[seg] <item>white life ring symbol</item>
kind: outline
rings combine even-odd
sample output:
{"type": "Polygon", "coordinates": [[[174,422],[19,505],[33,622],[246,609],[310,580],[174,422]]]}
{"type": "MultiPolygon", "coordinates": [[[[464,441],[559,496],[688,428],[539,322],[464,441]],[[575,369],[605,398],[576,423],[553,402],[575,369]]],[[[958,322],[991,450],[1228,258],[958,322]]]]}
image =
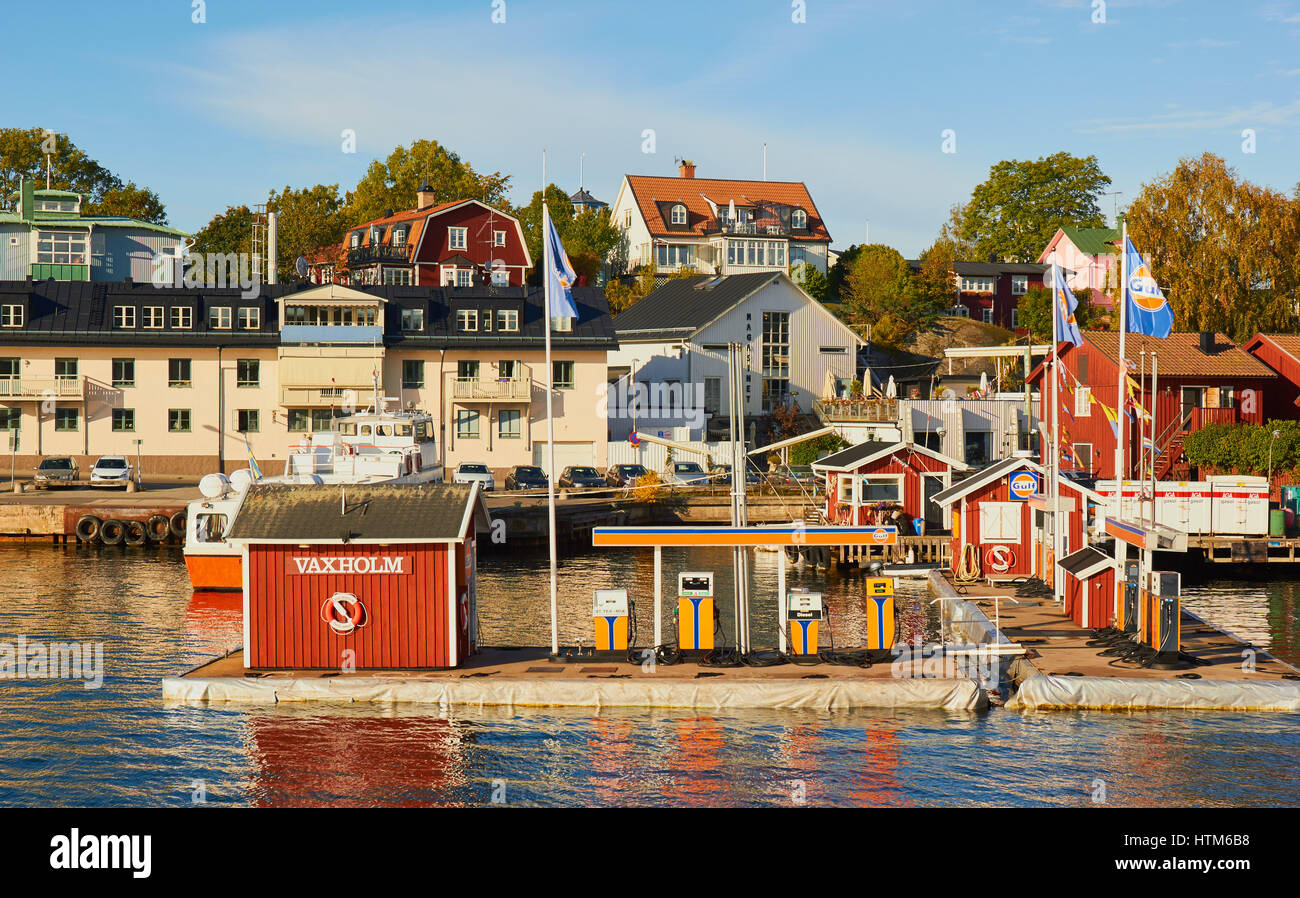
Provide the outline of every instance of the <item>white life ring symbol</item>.
{"type": "Polygon", "coordinates": [[[989,548],[986,554],[986,560],[989,568],[995,572],[1002,573],[1007,572],[1016,562],[1015,552],[1007,545],[996,545],[989,548]]]}
{"type": "Polygon", "coordinates": [[[461,632],[468,633],[469,626],[469,605],[467,592],[461,592],[459,603],[459,621],[461,632]]]}
{"type": "Polygon", "coordinates": [[[337,635],[347,635],[366,624],[366,608],[354,595],[346,593],[335,593],[324,601],[321,610],[321,617],[337,635]]]}

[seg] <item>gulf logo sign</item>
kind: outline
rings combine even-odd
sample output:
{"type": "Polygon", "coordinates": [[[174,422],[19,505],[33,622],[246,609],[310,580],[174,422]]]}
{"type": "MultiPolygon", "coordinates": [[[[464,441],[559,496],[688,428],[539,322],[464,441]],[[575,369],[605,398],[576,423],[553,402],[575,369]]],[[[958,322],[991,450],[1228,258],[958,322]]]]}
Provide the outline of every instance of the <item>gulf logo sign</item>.
{"type": "Polygon", "coordinates": [[[1152,312],[1159,311],[1165,307],[1166,301],[1159,287],[1144,263],[1138,266],[1134,272],[1130,275],[1128,283],[1130,295],[1137,306],[1143,310],[1152,312]]]}
{"type": "Polygon", "coordinates": [[[1009,483],[1010,499],[1018,501],[1024,501],[1039,493],[1039,476],[1036,472],[1021,471],[1011,475],[1009,483]]]}

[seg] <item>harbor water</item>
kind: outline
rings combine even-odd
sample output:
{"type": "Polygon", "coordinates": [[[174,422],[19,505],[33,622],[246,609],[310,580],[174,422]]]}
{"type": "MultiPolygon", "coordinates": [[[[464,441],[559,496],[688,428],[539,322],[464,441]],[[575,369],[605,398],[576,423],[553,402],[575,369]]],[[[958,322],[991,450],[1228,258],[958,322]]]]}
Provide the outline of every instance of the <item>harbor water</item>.
{"type": "MultiPolygon", "coordinates": [[[[242,636],[238,598],[192,595],[178,551],[97,550],[0,547],[7,566],[0,643],[102,642],[103,683],[89,690],[81,680],[0,679],[0,805],[691,805],[1167,805],[1255,806],[1300,804],[1300,733],[1295,715],[1206,713],[886,713],[749,712],[728,716],[669,711],[451,710],[405,707],[235,707],[164,706],[159,681],[237,644],[242,636]]],[[[1300,662],[1300,582],[1212,582],[1186,590],[1189,608],[1295,663],[1300,662]]],[[[549,638],[546,556],[486,553],[479,564],[480,623],[486,644],[545,644],[549,638]]],[[[638,626],[649,628],[653,565],[649,550],[583,553],[561,564],[560,587],[564,642],[585,636],[593,588],[624,585],[639,601],[638,626]]],[[[837,641],[846,646],[861,637],[861,576],[791,570],[790,584],[824,591],[837,641]]],[[[715,570],[724,633],[732,633],[729,551],[664,552],[665,593],[671,597],[678,570],[715,570]]],[[[754,645],[775,641],[776,555],[753,554],[754,645]]],[[[930,635],[935,622],[920,581],[903,599],[905,627],[930,635]]],[[[665,609],[665,634],[671,633],[671,609],[665,609]]]]}

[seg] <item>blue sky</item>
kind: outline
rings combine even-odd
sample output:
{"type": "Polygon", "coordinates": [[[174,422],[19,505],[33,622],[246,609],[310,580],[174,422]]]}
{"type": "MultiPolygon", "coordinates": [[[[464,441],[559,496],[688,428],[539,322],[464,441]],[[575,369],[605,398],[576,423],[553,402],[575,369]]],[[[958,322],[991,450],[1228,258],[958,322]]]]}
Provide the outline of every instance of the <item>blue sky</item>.
{"type": "Polygon", "coordinates": [[[805,23],[792,22],[792,0],[628,3],[504,0],[506,22],[493,24],[494,0],[277,3],[206,0],[206,23],[194,24],[190,0],[63,2],[53,29],[48,4],[10,4],[5,7],[7,63],[25,89],[5,91],[0,124],[54,128],[123,177],[157,190],[177,227],[195,230],[228,205],[263,201],[270,188],[330,183],[351,188],[373,159],[417,138],[436,138],[480,170],[512,174],[516,203],[539,186],[541,150],[547,149],[549,179],[576,190],[582,152],[586,187],[611,203],[623,173],[673,174],[676,155],[694,159],[701,177],[759,177],[766,140],[769,178],[806,181],[839,248],[869,236],[913,256],[931,241],[948,212],[1002,158],[1033,158],[1060,150],[1098,156],[1121,206],[1184,156],[1209,151],[1225,156],[1243,177],[1290,193],[1300,172],[1300,2],[1108,0],[1103,23],[1093,23],[1095,0],[853,2],[805,0],[805,23]],[[343,129],[356,131],[357,153],[341,152],[343,129]],[[644,129],[655,130],[656,153],[642,153],[644,129]],[[942,152],[944,130],[956,132],[956,153],[942,152]],[[1255,153],[1243,152],[1243,129],[1255,130],[1255,153]]]}

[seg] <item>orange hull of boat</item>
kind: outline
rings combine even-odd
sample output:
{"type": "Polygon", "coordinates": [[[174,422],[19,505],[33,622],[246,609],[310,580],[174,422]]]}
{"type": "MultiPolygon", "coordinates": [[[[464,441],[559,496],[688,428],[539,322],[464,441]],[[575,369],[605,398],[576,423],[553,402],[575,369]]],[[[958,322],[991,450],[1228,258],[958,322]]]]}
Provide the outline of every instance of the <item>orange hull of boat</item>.
{"type": "Polygon", "coordinates": [[[186,556],[185,560],[193,590],[242,591],[243,586],[242,575],[242,564],[240,556],[186,556]]]}

